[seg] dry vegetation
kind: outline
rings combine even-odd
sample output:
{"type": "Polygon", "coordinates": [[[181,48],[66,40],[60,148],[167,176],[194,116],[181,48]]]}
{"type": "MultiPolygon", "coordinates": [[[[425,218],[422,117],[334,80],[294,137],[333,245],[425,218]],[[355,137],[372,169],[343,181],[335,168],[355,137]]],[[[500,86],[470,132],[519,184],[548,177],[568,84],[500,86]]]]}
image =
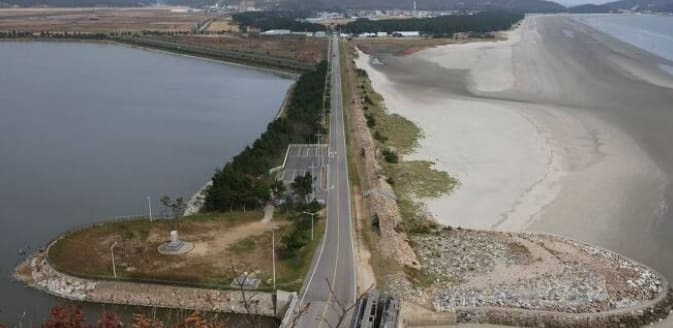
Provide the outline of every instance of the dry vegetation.
{"type": "Polygon", "coordinates": [[[226,34],[222,35],[194,35],[176,36],[175,39],[182,43],[228,50],[241,50],[283,57],[291,58],[306,62],[317,63],[326,58],[325,57],[327,42],[326,38],[319,38],[299,36],[274,36],[270,37],[256,36],[245,37],[238,34],[226,34]]]}
{"type": "Polygon", "coordinates": [[[435,227],[435,223],[426,212],[423,205],[420,201],[424,198],[437,197],[442,194],[449,193],[459,185],[459,181],[452,177],[448,173],[433,169],[433,162],[416,160],[410,161],[404,160],[403,156],[412,152],[422,135],[422,131],[412,122],[400,115],[389,113],[385,107],[384,100],[372,87],[368,77],[363,70],[356,70],[355,79],[357,86],[351,88],[358,98],[355,102],[363,112],[372,135],[382,154],[378,159],[382,168],[381,173],[392,187],[396,196],[405,231],[409,233],[424,233],[435,227]]]}
{"type": "Polygon", "coordinates": [[[230,19],[226,19],[218,19],[211,22],[206,31],[209,33],[232,32],[239,32],[239,26],[230,19]]]}
{"type": "MultiPolygon", "coordinates": [[[[271,239],[270,224],[261,222],[263,212],[249,211],[245,213],[237,212],[197,215],[181,219],[179,223],[180,239],[194,243],[194,249],[189,253],[177,256],[158,254],[157,247],[168,240],[169,232],[174,226],[173,220],[156,220],[151,223],[147,220],[120,221],[104,224],[67,235],[51,247],[49,254],[50,262],[60,271],[79,276],[111,276],[110,247],[116,240],[118,245],[115,249],[118,276],[196,283],[218,287],[228,287],[233,278],[232,265],[245,266],[263,280],[261,288],[269,288],[272,269],[271,239]]],[[[317,241],[300,250],[296,257],[284,259],[277,254],[277,279],[279,288],[289,290],[299,290],[317,241]]],[[[276,215],[275,222],[282,227],[276,233],[277,248],[280,252],[280,237],[289,231],[291,222],[282,216],[276,215]]],[[[321,235],[320,225],[316,234],[321,235]]]]}
{"type": "Polygon", "coordinates": [[[63,32],[87,32],[138,31],[146,30],[168,32],[189,32],[201,21],[206,19],[208,15],[202,12],[174,12],[167,8],[27,8],[25,9],[0,9],[0,31],[7,31],[16,30],[38,32],[42,31],[63,32]]]}

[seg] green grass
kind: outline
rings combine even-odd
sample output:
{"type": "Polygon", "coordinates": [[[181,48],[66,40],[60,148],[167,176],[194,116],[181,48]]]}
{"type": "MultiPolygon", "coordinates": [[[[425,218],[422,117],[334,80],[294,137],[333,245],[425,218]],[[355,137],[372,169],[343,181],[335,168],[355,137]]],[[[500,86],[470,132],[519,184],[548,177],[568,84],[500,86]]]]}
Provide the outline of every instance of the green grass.
{"type": "Polygon", "coordinates": [[[364,99],[363,104],[363,109],[366,115],[371,115],[376,123],[372,128],[372,133],[378,132],[378,134],[383,135],[386,140],[382,143],[384,147],[394,149],[401,154],[407,154],[413,151],[422,135],[422,131],[412,122],[404,117],[397,114],[387,112],[383,103],[383,98],[377,93],[373,89],[369,80],[366,76],[358,76],[358,84],[362,99],[364,99]]]}
{"type": "Polygon", "coordinates": [[[435,163],[428,161],[402,161],[394,164],[390,163],[385,164],[384,168],[389,182],[393,187],[397,194],[413,196],[421,198],[430,198],[449,193],[458,185],[458,180],[452,177],[446,172],[437,170],[432,167],[435,163]]]}
{"type": "Polygon", "coordinates": [[[303,279],[307,274],[310,267],[314,252],[316,251],[322,242],[321,236],[324,236],[325,226],[325,220],[321,219],[315,222],[314,240],[310,242],[296,253],[292,258],[279,258],[279,266],[282,266],[286,271],[276,279],[278,288],[289,291],[299,291],[301,288],[303,283],[303,279]]]}

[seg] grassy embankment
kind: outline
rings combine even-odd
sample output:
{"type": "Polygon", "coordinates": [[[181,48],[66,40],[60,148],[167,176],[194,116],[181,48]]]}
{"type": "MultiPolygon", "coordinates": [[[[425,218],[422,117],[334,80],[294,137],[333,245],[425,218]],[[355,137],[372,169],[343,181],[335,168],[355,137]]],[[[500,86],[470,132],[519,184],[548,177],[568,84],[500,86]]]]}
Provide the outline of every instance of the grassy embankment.
{"type": "MultiPolygon", "coordinates": [[[[169,231],[174,228],[174,220],[156,220],[152,222],[146,219],[109,222],[68,234],[54,244],[48,252],[48,260],[59,271],[86,278],[112,279],[110,247],[116,240],[115,255],[118,277],[125,279],[162,283],[195,285],[204,287],[228,289],[238,269],[253,272],[262,279],[261,290],[271,290],[272,262],[270,225],[260,221],[264,215],[261,211],[200,214],[179,219],[180,239],[194,243],[194,249],[186,254],[177,256],[161,255],[156,248],[168,239],[169,231]]],[[[303,247],[291,256],[283,256],[282,237],[292,232],[295,217],[287,213],[276,213],[274,220],[281,228],[276,232],[277,266],[277,285],[279,289],[295,291],[300,289],[315,248],[319,243],[319,238],[303,247]]],[[[323,220],[317,220],[316,235],[321,236],[324,229],[323,220]]]]}
{"type": "Polygon", "coordinates": [[[452,177],[447,173],[433,168],[434,163],[430,161],[412,160],[404,160],[404,156],[410,154],[418,144],[418,140],[422,137],[422,131],[414,123],[399,115],[389,113],[385,108],[383,98],[374,91],[365,71],[357,69],[357,89],[367,123],[381,153],[379,161],[383,169],[383,174],[395,192],[403,221],[403,227],[407,233],[425,233],[436,226],[425,211],[421,199],[426,198],[438,197],[442,194],[449,193],[459,184],[458,180],[452,177]]]}
{"type": "Polygon", "coordinates": [[[354,138],[356,132],[353,117],[360,110],[367,120],[370,132],[375,138],[379,152],[378,160],[388,181],[395,192],[403,221],[403,228],[409,233],[425,233],[437,225],[427,216],[419,199],[425,197],[435,197],[443,193],[451,192],[459,182],[444,172],[433,169],[430,161],[405,161],[403,156],[412,152],[423,132],[409,120],[399,115],[387,112],[384,106],[382,97],[374,91],[365,73],[356,69],[353,58],[357,55],[353,48],[353,42],[343,43],[341,61],[343,97],[346,115],[348,157],[353,201],[357,221],[358,235],[364,247],[376,255],[370,256],[370,263],[374,270],[375,279],[381,286],[384,281],[383,276],[395,272],[402,272],[416,284],[422,286],[427,284],[428,277],[422,272],[408,268],[403,268],[395,261],[378,255],[379,237],[373,225],[374,218],[369,217],[368,199],[362,196],[364,191],[374,187],[369,185],[365,175],[365,163],[363,159],[363,151],[354,138]]]}

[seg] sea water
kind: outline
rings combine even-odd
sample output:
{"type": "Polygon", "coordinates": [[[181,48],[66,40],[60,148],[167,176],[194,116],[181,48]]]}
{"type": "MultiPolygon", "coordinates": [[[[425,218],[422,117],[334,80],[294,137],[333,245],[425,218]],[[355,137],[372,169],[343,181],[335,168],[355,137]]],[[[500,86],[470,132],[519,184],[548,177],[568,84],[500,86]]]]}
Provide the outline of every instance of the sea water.
{"type": "MultiPolygon", "coordinates": [[[[580,15],[574,16],[580,21],[594,28],[610,35],[622,41],[647,51],[658,56],[673,62],[673,16],[667,15],[618,14],[612,15],[580,15]]],[[[673,65],[663,63],[659,66],[664,70],[673,74],[673,65]]]]}

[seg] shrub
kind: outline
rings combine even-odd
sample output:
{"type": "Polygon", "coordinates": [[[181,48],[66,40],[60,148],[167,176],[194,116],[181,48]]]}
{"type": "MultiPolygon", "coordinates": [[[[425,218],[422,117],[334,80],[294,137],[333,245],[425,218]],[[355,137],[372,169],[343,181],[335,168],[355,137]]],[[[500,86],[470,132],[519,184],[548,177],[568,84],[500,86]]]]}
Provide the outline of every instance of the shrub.
{"type": "Polygon", "coordinates": [[[365,115],[367,126],[371,128],[375,126],[376,125],[376,121],[373,115],[366,113],[365,115]]]}
{"type": "Polygon", "coordinates": [[[399,162],[399,158],[397,153],[394,150],[387,148],[385,149],[384,149],[382,153],[386,162],[391,163],[397,163],[399,162]]]}

